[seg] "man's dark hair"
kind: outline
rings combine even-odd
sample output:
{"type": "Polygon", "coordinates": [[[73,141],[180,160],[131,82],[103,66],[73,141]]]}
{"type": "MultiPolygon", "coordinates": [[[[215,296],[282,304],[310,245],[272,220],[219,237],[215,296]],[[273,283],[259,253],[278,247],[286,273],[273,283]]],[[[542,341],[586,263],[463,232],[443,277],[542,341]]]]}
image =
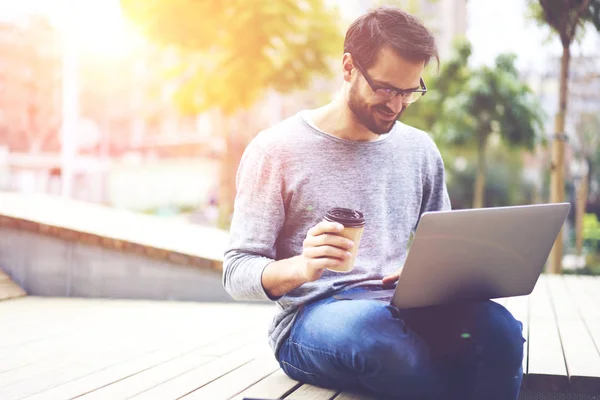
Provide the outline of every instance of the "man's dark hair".
{"type": "Polygon", "coordinates": [[[352,54],[365,69],[370,68],[374,63],[379,52],[383,47],[388,46],[400,56],[410,61],[424,61],[426,66],[432,58],[436,60],[439,66],[439,58],[438,51],[433,33],[416,17],[395,7],[383,6],[371,10],[354,21],[347,30],[344,43],[344,52],[352,54]]]}

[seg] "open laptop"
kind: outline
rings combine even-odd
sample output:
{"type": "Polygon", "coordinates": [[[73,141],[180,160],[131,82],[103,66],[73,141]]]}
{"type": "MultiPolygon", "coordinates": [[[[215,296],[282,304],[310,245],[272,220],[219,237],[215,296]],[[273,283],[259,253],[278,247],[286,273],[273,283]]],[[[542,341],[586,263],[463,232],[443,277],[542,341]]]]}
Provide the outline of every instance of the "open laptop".
{"type": "Polygon", "coordinates": [[[545,204],[430,212],[422,215],[406,260],[395,289],[339,294],[336,298],[351,299],[373,299],[389,301],[398,308],[409,308],[429,306],[464,300],[490,299],[530,294],[539,278],[554,243],[567,217],[570,207],[569,203],[545,204]]]}

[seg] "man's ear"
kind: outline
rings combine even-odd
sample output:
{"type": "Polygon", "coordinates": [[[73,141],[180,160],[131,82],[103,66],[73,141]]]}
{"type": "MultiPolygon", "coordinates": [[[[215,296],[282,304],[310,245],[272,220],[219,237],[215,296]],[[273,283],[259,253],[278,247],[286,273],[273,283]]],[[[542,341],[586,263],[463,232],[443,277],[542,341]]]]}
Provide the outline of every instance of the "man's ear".
{"type": "Polygon", "coordinates": [[[349,82],[351,82],[352,72],[355,68],[353,64],[352,57],[350,53],[344,53],[342,60],[343,76],[344,81],[349,82]]]}

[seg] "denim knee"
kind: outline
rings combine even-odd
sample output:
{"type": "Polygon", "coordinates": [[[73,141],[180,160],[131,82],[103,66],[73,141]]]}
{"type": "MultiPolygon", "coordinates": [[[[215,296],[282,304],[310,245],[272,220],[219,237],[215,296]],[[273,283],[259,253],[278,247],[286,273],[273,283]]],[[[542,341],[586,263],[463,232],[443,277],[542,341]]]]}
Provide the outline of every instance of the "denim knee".
{"type": "Polygon", "coordinates": [[[486,357],[486,355],[493,357],[498,366],[502,365],[506,367],[511,368],[521,365],[523,357],[523,345],[525,341],[522,331],[523,326],[521,322],[515,319],[509,311],[501,305],[491,301],[478,304],[476,323],[474,327],[477,332],[478,339],[476,349],[480,356],[486,357]]]}

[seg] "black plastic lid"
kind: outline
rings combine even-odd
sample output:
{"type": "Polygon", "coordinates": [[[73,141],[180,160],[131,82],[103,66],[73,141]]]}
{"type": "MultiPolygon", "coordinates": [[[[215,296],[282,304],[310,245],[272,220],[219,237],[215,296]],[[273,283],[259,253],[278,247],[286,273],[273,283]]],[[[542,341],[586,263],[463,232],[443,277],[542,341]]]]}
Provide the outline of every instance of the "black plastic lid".
{"type": "Polygon", "coordinates": [[[325,216],[325,220],[340,223],[346,227],[363,227],[365,224],[365,220],[364,215],[360,211],[344,208],[335,207],[328,210],[325,216]]]}

